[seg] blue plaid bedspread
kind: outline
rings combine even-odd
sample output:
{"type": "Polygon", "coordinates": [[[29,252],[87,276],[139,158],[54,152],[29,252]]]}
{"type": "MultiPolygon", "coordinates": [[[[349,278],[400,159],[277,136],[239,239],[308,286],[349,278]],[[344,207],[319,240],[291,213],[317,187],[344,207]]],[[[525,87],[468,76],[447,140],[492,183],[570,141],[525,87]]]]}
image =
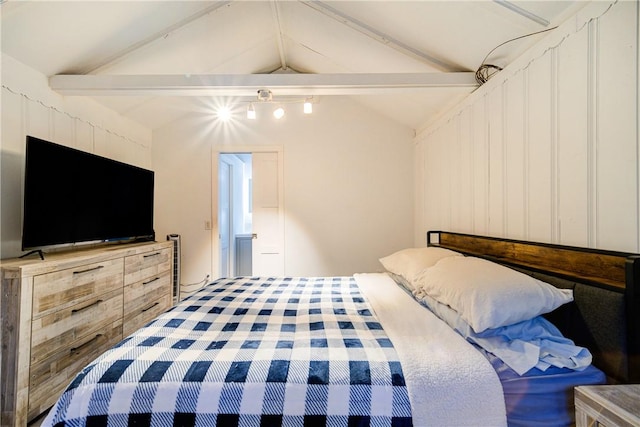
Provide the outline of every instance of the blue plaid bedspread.
{"type": "Polygon", "coordinates": [[[351,277],[330,278],[251,278],[221,279],[209,285],[121,342],[84,369],[69,386],[51,411],[45,423],[57,426],[116,426],[135,425],[182,426],[412,426],[411,410],[403,373],[395,349],[351,277]]]}

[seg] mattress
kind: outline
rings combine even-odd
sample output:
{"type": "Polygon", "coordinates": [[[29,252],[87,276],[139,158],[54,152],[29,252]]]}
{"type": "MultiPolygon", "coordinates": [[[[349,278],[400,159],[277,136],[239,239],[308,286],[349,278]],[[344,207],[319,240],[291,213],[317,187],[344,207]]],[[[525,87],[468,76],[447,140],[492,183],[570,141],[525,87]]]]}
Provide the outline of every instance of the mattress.
{"type": "Polygon", "coordinates": [[[510,427],[531,427],[570,426],[575,424],[575,415],[573,389],[578,385],[606,384],[606,375],[600,370],[592,365],[583,370],[578,371],[565,368],[550,367],[544,371],[534,368],[520,376],[496,356],[478,347],[479,351],[483,353],[491,363],[498,375],[503,389],[507,415],[507,422],[510,427]]]}

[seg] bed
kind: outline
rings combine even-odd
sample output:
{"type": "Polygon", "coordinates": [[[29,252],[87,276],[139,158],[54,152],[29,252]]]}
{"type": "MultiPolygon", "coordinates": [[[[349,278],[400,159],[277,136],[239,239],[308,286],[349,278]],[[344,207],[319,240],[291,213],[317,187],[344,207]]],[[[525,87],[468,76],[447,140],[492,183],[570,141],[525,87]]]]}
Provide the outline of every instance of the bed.
{"type": "MultiPolygon", "coordinates": [[[[49,413],[42,425],[177,425],[230,426],[241,425],[450,426],[567,425],[573,423],[572,390],[574,385],[638,381],[638,298],[634,286],[640,268],[634,255],[442,232],[428,232],[428,248],[411,248],[430,255],[417,263],[402,251],[381,259],[386,272],[358,274],[351,277],[242,277],[215,281],[149,323],[88,365],[72,382],[49,413]],[[443,296],[429,287],[440,286],[445,268],[461,271],[460,264],[476,266],[504,269],[533,281],[542,297],[540,312],[521,314],[537,304],[528,304],[526,308],[494,309],[490,319],[481,311],[455,305],[467,300],[447,301],[448,282],[443,296]],[[536,327],[552,322],[564,337],[505,341],[503,331],[533,321],[536,327]]],[[[511,292],[498,289],[499,299],[511,292]]]]}

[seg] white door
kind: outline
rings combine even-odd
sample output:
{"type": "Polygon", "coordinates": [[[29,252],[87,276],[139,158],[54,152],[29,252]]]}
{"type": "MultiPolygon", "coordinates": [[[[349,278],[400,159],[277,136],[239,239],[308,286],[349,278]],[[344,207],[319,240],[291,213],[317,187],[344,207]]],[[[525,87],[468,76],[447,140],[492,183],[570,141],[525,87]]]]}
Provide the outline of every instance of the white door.
{"type": "Polygon", "coordinates": [[[252,231],[253,235],[252,256],[252,275],[257,276],[284,276],[284,222],[283,201],[280,156],[279,152],[253,152],[252,173],[253,190],[252,199],[252,231]]]}

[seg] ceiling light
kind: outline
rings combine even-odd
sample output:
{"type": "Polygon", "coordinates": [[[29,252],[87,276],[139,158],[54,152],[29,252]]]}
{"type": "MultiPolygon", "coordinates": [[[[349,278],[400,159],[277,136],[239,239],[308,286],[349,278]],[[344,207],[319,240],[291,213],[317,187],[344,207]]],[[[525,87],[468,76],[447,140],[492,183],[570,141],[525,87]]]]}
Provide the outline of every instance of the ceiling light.
{"type": "Polygon", "coordinates": [[[224,121],[228,121],[231,117],[232,113],[230,108],[225,106],[226,107],[221,107],[217,112],[217,116],[220,120],[224,121]]]}
{"type": "Polygon", "coordinates": [[[254,120],[256,119],[256,112],[253,103],[249,103],[247,110],[247,119],[254,120]]]}
{"type": "Polygon", "coordinates": [[[279,107],[274,110],[273,114],[276,119],[281,119],[285,114],[285,112],[283,108],[281,107],[279,107]]]}
{"type": "Polygon", "coordinates": [[[307,98],[304,103],[303,108],[304,115],[305,114],[311,114],[313,110],[312,103],[310,98],[307,98]]]}
{"type": "Polygon", "coordinates": [[[259,89],[257,92],[257,97],[253,100],[247,101],[247,120],[254,120],[257,118],[256,109],[256,104],[274,104],[276,110],[273,110],[274,119],[282,119],[285,115],[284,105],[289,104],[298,104],[303,103],[303,113],[306,115],[313,113],[313,106],[314,96],[307,96],[302,98],[290,97],[286,97],[282,99],[274,99],[273,93],[268,89],[259,89]]]}

